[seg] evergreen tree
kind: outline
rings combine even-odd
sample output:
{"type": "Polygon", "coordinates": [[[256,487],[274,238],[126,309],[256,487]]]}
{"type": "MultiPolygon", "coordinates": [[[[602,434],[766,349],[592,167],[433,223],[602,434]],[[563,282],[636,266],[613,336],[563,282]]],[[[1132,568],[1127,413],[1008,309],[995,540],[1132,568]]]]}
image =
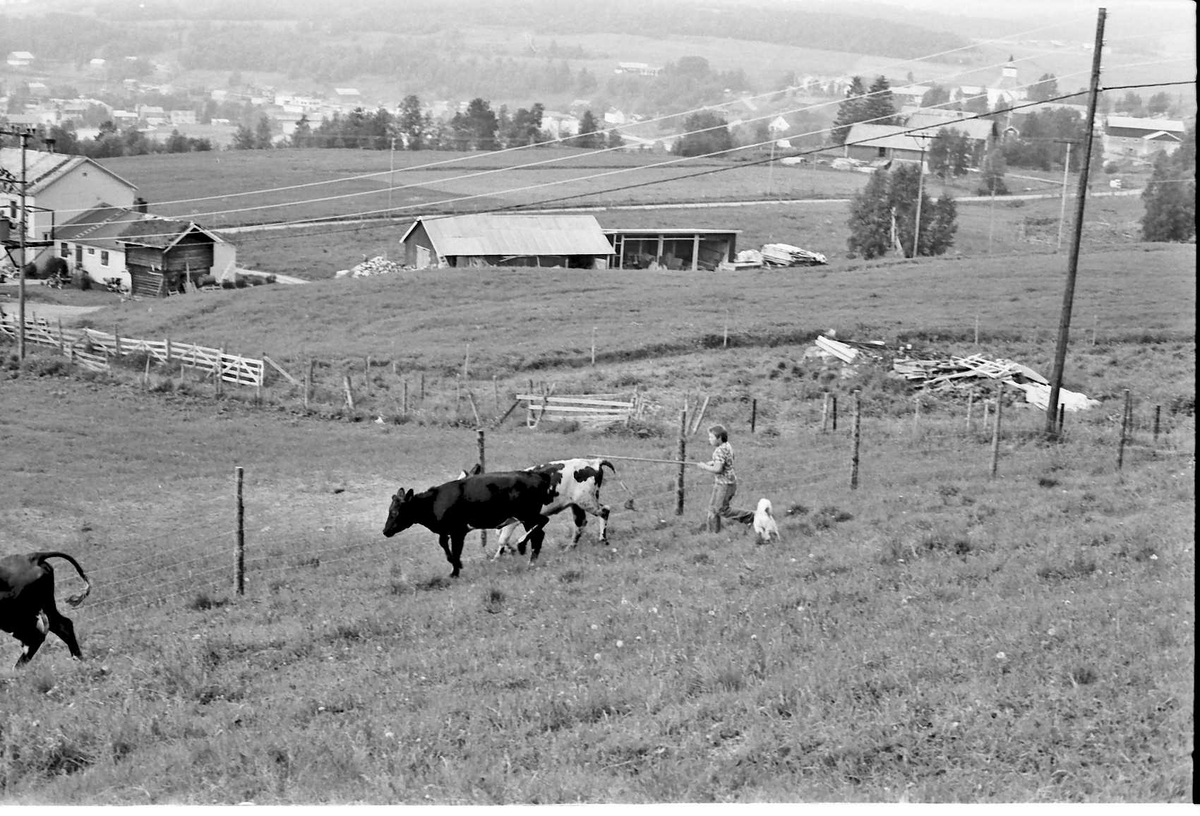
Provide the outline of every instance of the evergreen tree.
{"type": "Polygon", "coordinates": [[[244,124],[239,124],[234,134],[231,145],[232,149],[241,150],[247,150],[254,149],[255,143],[255,134],[244,124]]]}
{"type": "Polygon", "coordinates": [[[892,248],[891,233],[891,209],[888,200],[889,179],[887,172],[881,169],[874,172],[862,190],[854,198],[849,219],[850,236],[848,240],[848,250],[866,259],[881,257],[892,248]]]}
{"type": "Polygon", "coordinates": [[[896,125],[896,110],[894,100],[888,80],[885,76],[879,75],[868,90],[868,94],[862,109],[862,117],[859,121],[868,122],[872,124],[889,125],[896,125]]]}
{"type": "Polygon", "coordinates": [[[254,149],[271,149],[273,145],[271,121],[266,115],[261,115],[255,129],[253,140],[253,145],[254,149]]]}
{"type": "Polygon", "coordinates": [[[312,128],[306,114],[302,114],[298,121],[290,139],[290,143],[292,147],[300,148],[312,146],[312,128]]]}
{"type": "Polygon", "coordinates": [[[1142,220],[1142,236],[1144,241],[1165,241],[1182,242],[1194,239],[1196,234],[1195,123],[1185,132],[1184,141],[1171,157],[1164,152],[1156,157],[1152,176],[1142,194],[1145,210],[1142,220]]]}
{"type": "Polygon", "coordinates": [[[981,184],[978,192],[982,195],[1007,195],[1009,191],[1004,180],[1007,168],[1004,151],[998,146],[994,146],[986,155],[981,167],[981,184]]]}
{"type": "Polygon", "coordinates": [[[579,134],[573,142],[574,146],[590,149],[596,149],[604,146],[604,134],[598,131],[597,121],[589,108],[584,113],[580,119],[579,134]]]}
{"type": "Polygon", "coordinates": [[[853,124],[863,121],[864,115],[866,89],[860,76],[854,76],[846,92],[845,99],[840,103],[831,133],[832,142],[837,145],[843,145],[853,124]]]}
{"type": "Polygon", "coordinates": [[[606,147],[611,148],[617,148],[624,145],[625,141],[617,129],[612,129],[608,131],[606,143],[606,147]]]}

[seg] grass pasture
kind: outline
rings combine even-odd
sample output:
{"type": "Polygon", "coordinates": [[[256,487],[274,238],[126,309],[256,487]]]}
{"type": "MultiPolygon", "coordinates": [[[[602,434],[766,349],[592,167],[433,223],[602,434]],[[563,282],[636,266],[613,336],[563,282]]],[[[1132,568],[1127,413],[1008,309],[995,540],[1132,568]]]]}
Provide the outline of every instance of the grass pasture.
{"type": "MultiPolygon", "coordinates": [[[[1011,358],[1049,374],[1065,258],[1045,253],[696,277],[573,276],[553,269],[518,281],[514,270],[333,281],[112,305],[91,318],[97,328],[261,351],[293,368],[319,356],[329,392],[369,354],[379,366],[357,412],[302,411],[287,386],[268,387],[267,406],[158,373],[145,391],[131,378],[76,374],[40,349],[22,366],[7,358],[0,381],[0,428],[7,466],[0,473],[2,551],[65,549],[80,558],[96,587],[74,618],[87,659],[78,664],[53,640],[20,675],[9,670],[17,643],[0,639],[0,801],[9,804],[470,804],[730,802],[1184,802],[1191,796],[1195,657],[1195,248],[1139,245],[1083,255],[1066,385],[1103,400],[1099,410],[1068,416],[1063,444],[1041,441],[1042,413],[1006,402],[996,478],[991,478],[992,436],[959,400],[913,396],[871,369],[849,377],[803,355],[813,334],[830,326],[855,339],[906,339],[946,352],[1011,358]],[[589,431],[562,424],[529,431],[513,420],[487,433],[487,463],[494,469],[571,455],[673,459],[682,398],[713,395],[705,418],[731,427],[745,503],[771,496],[785,540],[759,548],[746,532],[699,533],[709,478],[689,469],[684,514],[676,517],[673,468],[624,458],[604,487],[612,545],[560,550],[569,522],[555,518],[540,563],[485,559],[471,536],[462,577],[454,581],[432,534],[416,528],[389,540],[379,535],[392,491],[439,482],[477,459],[474,424],[426,409],[391,420],[400,380],[425,373],[445,397],[470,342],[473,386],[488,409],[493,386],[506,396],[531,378],[558,383],[560,393],[640,388],[662,408],[629,430],[589,431]],[[234,468],[245,467],[247,593],[234,594],[234,468]],[[849,489],[852,391],[862,392],[860,482],[849,489]],[[1138,426],[1117,470],[1121,399],[1132,390],[1138,426]],[[827,388],[843,398],[839,429],[820,432],[820,404],[827,388]],[[588,361],[592,325],[600,326],[596,367],[588,361]],[[1160,436],[1150,435],[1153,406],[1164,406],[1160,436]],[[749,433],[749,400],[757,399],[757,433],[749,433]]],[[[56,570],[62,597],[79,585],[65,564],[56,570]]],[[[708,454],[700,433],[688,441],[689,460],[708,454]]]]}

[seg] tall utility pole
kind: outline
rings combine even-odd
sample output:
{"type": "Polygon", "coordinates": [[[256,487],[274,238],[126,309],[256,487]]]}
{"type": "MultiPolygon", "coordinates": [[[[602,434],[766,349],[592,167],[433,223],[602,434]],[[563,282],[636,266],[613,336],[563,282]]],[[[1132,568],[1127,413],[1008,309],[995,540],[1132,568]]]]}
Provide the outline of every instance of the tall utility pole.
{"type": "Polygon", "coordinates": [[[27,178],[26,153],[29,139],[35,135],[31,130],[0,130],[0,135],[9,135],[18,137],[20,141],[20,169],[19,190],[20,212],[18,228],[19,261],[18,266],[18,315],[17,348],[18,359],[23,360],[25,356],[25,277],[27,229],[27,213],[26,196],[27,178]]]}
{"type": "Polygon", "coordinates": [[[1048,440],[1058,439],[1058,407],[1065,363],[1066,349],[1069,337],[1071,313],[1081,240],[1088,180],[1094,138],[1094,124],[1098,93],[1106,8],[1099,8],[1090,84],[1084,151],[1078,189],[1075,220],[1065,288],[1046,415],[1045,433],[1048,440]]]}
{"type": "Polygon", "coordinates": [[[1060,211],[1060,221],[1056,251],[1061,251],[1062,236],[1065,219],[1068,177],[1070,162],[1071,148],[1073,143],[1070,141],[1066,141],[1066,157],[1064,167],[1064,173],[1062,189],[1062,199],[1060,211]]]}
{"type": "Polygon", "coordinates": [[[923,194],[923,182],[925,158],[925,144],[923,141],[918,169],[919,173],[918,190],[916,206],[912,258],[918,257],[922,202],[923,194]]]}

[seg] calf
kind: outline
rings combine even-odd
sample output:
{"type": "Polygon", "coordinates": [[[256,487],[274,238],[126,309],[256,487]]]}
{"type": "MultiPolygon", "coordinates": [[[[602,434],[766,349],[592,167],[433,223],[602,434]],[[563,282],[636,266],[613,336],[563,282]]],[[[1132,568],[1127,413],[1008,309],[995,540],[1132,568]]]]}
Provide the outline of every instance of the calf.
{"type": "Polygon", "coordinates": [[[67,602],[72,606],[78,606],[91,591],[91,583],[78,563],[68,554],[56,552],[37,552],[23,555],[11,555],[0,558],[0,630],[11,634],[24,645],[15,665],[19,669],[32,659],[44,641],[48,630],[65,642],[73,658],[82,659],[72,621],[57,610],[55,602],[54,571],[46,559],[61,558],[72,564],[87,586],[83,593],[68,598],[67,602]]]}
{"type": "Polygon", "coordinates": [[[555,488],[550,474],[532,471],[518,471],[472,475],[450,481],[417,494],[412,490],[400,490],[393,496],[383,533],[388,538],[418,523],[439,536],[439,542],[452,568],[452,577],[458,577],[461,570],[461,555],[465,536],[470,529],[496,529],[514,521],[520,523],[527,531],[519,543],[521,553],[527,541],[531,546],[531,564],[537,560],[544,537],[544,527],[552,513],[557,512],[555,488]]]}
{"type": "MultiPolygon", "coordinates": [[[[600,519],[599,541],[607,545],[607,523],[610,513],[610,507],[601,503],[599,497],[599,490],[603,482],[603,467],[615,472],[613,464],[605,458],[574,458],[553,461],[528,468],[525,472],[547,473],[552,477],[556,493],[556,502],[547,515],[551,515],[569,507],[572,512],[575,527],[570,547],[577,545],[587,524],[587,513],[596,516],[600,519]]],[[[510,543],[520,532],[520,524],[512,522],[502,527],[493,559],[512,549],[510,543]]],[[[461,477],[478,474],[481,469],[477,463],[470,471],[463,471],[461,477]]],[[[523,554],[525,545],[522,541],[516,549],[523,554]]]]}

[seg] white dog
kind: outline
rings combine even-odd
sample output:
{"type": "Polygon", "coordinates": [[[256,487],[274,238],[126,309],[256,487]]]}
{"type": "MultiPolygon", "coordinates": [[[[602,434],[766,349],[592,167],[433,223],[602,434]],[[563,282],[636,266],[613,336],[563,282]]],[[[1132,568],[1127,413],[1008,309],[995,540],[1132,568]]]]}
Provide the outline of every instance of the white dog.
{"type": "Polygon", "coordinates": [[[780,535],[777,525],[773,517],[771,501],[764,497],[759,500],[754,515],[753,526],[756,536],[757,543],[762,544],[769,543],[772,538],[779,542],[780,535]]]}

